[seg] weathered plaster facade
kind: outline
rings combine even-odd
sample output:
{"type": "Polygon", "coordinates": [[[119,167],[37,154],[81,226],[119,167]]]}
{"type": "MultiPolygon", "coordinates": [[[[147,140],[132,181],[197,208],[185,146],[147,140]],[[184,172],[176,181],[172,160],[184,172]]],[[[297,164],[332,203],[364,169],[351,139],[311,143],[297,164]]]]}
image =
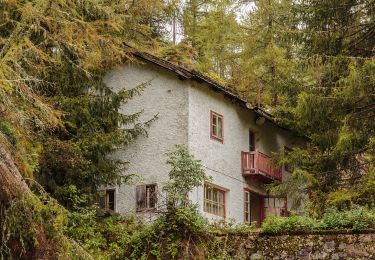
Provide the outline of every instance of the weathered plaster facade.
{"type": "MultiPolygon", "coordinates": [[[[165,162],[167,158],[166,152],[171,151],[177,143],[187,146],[196,159],[202,160],[207,174],[213,178],[212,183],[226,189],[226,219],[233,219],[237,222],[244,222],[244,187],[260,194],[266,194],[262,184],[254,180],[250,182],[245,180],[241,174],[241,151],[249,151],[249,129],[256,133],[256,148],[268,155],[281,149],[285,146],[294,147],[300,139],[294,137],[292,133],[268,121],[261,125],[255,125],[255,113],[250,109],[243,107],[224,97],[223,93],[213,91],[204,83],[199,83],[193,80],[179,78],[177,74],[152,63],[147,62],[143,64],[124,65],[110,72],[105,78],[105,83],[116,91],[123,89],[133,88],[142,83],[150,81],[150,85],[145,89],[141,95],[134,98],[121,109],[124,114],[130,114],[142,111],[139,121],[144,123],[157,115],[157,119],[153,122],[148,130],[148,136],[140,136],[124,150],[117,152],[114,156],[129,162],[129,167],[125,174],[136,174],[143,177],[130,185],[124,185],[116,188],[116,211],[123,214],[135,212],[135,185],[141,183],[149,184],[157,183],[162,198],[161,186],[168,180],[169,169],[165,162]],[[224,142],[219,142],[210,138],[210,110],[220,113],[224,118],[224,142]]],[[[203,186],[193,191],[190,195],[192,201],[198,203],[203,214],[210,219],[217,219],[221,218],[203,212],[203,186]]]]}
{"type": "MultiPolygon", "coordinates": [[[[167,158],[166,153],[172,150],[176,144],[187,145],[188,133],[188,94],[189,82],[179,81],[174,74],[151,64],[134,64],[132,65],[125,65],[110,72],[105,78],[105,83],[115,90],[130,89],[149,81],[150,85],[146,87],[140,96],[136,96],[127,104],[122,109],[122,114],[130,114],[142,112],[138,121],[141,122],[146,122],[157,116],[156,120],[152,122],[149,129],[147,129],[147,136],[140,136],[133,142],[123,150],[118,151],[115,156],[125,161],[129,162],[129,166],[125,174],[135,174],[141,177],[134,180],[134,184],[144,183],[147,184],[157,183],[160,189],[162,184],[167,181],[169,169],[165,163],[167,158]]],[[[116,211],[123,214],[135,212],[135,185],[124,185],[116,188],[116,211]]]]}
{"type": "MultiPolygon", "coordinates": [[[[251,182],[246,181],[242,176],[241,161],[241,151],[248,151],[249,147],[249,129],[256,133],[256,148],[268,155],[281,149],[285,146],[293,147],[297,144],[290,132],[268,122],[260,126],[255,124],[255,115],[253,111],[239,106],[226,99],[221,93],[214,92],[204,85],[194,83],[189,90],[189,117],[188,146],[189,150],[196,158],[200,159],[205,167],[206,173],[213,178],[212,183],[228,190],[226,194],[226,201],[228,201],[226,212],[228,217],[240,222],[244,221],[243,201],[244,193],[244,188],[249,188],[253,191],[262,194],[266,194],[263,185],[255,180],[251,182]],[[224,116],[224,139],[223,143],[210,138],[210,109],[224,116]]],[[[209,214],[205,214],[203,211],[203,188],[199,188],[191,194],[193,201],[198,201],[202,212],[209,218],[217,219],[217,217],[209,214]]]]}

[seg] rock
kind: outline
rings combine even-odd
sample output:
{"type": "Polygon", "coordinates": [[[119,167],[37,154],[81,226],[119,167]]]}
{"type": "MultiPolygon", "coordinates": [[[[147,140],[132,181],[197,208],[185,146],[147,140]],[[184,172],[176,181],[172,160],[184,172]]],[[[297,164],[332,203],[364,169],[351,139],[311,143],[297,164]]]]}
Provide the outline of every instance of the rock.
{"type": "Polygon", "coordinates": [[[329,241],[325,243],[323,249],[326,251],[330,252],[334,251],[335,247],[335,242],[333,241],[329,241]]]}
{"type": "Polygon", "coordinates": [[[255,253],[251,255],[250,258],[252,260],[260,260],[265,258],[261,255],[262,254],[257,253],[255,253]]]}

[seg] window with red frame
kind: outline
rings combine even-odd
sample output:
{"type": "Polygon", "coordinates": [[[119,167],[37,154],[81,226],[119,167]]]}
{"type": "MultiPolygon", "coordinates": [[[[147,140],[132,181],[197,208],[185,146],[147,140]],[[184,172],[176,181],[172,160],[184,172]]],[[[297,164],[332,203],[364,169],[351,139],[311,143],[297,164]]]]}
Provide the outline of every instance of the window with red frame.
{"type": "Polygon", "coordinates": [[[223,142],[224,137],[223,120],[224,122],[223,116],[213,111],[211,111],[210,114],[210,132],[211,138],[219,141],[223,142]]]}
{"type": "Polygon", "coordinates": [[[285,197],[264,197],[264,216],[265,218],[269,216],[275,216],[280,217],[287,216],[287,202],[285,197]]]}
{"type": "Polygon", "coordinates": [[[244,222],[249,223],[251,222],[251,214],[250,197],[250,191],[246,190],[244,192],[244,222]]]}

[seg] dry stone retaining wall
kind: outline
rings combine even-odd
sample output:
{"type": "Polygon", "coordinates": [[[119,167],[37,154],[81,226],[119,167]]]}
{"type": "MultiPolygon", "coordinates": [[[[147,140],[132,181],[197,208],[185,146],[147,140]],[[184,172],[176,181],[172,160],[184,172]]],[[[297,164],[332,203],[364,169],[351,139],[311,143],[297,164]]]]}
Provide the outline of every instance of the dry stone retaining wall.
{"type": "Polygon", "coordinates": [[[271,236],[263,234],[252,234],[248,235],[240,234],[230,234],[224,235],[219,238],[226,241],[226,247],[231,249],[230,254],[237,259],[276,259],[359,259],[375,259],[375,231],[372,230],[360,233],[353,233],[333,231],[305,234],[295,234],[271,236]]]}

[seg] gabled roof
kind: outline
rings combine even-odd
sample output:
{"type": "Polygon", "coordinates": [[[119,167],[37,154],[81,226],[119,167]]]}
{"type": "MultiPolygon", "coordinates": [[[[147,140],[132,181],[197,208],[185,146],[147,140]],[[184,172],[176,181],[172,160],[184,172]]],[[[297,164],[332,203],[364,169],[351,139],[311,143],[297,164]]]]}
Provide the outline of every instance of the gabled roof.
{"type": "Polygon", "coordinates": [[[162,59],[150,54],[136,51],[132,54],[137,57],[150,62],[164,68],[177,74],[181,78],[193,80],[202,83],[206,83],[210,87],[215,90],[221,92],[227,96],[238,102],[243,106],[248,107],[248,103],[233,93],[226,87],[213,80],[206,76],[194,70],[191,70],[162,59]]]}
{"type": "Polygon", "coordinates": [[[263,117],[277,126],[288,131],[292,131],[292,130],[275,122],[272,115],[260,108],[251,106],[248,102],[236,95],[232,92],[226,87],[220,84],[214,80],[194,70],[191,70],[157,57],[148,53],[136,51],[133,48],[131,52],[136,58],[150,62],[168,70],[177,74],[180,78],[193,80],[200,83],[204,83],[208,85],[214,91],[223,93],[225,97],[238,104],[242,107],[246,108],[255,112],[259,116],[263,117]]]}

